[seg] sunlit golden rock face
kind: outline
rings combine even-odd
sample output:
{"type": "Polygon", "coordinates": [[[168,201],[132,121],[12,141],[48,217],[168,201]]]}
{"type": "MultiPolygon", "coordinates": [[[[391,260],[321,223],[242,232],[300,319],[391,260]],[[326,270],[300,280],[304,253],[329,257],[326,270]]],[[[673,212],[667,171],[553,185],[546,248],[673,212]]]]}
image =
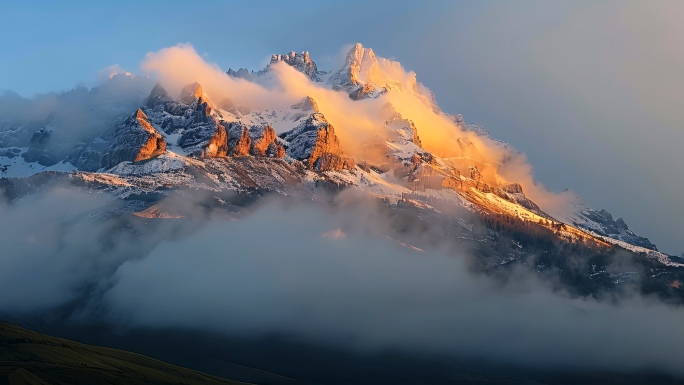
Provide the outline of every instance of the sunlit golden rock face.
{"type": "Polygon", "coordinates": [[[309,166],[314,170],[319,171],[339,171],[345,169],[352,169],[355,167],[353,158],[342,156],[336,154],[328,153],[324,153],[314,162],[313,166],[309,166]]]}
{"type": "Polygon", "coordinates": [[[285,157],[286,153],[286,152],[283,146],[279,144],[277,144],[275,148],[274,158],[275,157],[281,159],[285,157]]]}
{"type": "Polygon", "coordinates": [[[162,136],[153,136],[151,135],[146,143],[140,149],[135,159],[135,162],[149,159],[160,155],[164,153],[166,149],[166,144],[162,136]]]}
{"type": "Polygon", "coordinates": [[[141,127],[150,135],[140,148],[135,158],[136,162],[152,158],[163,154],[166,150],[166,143],[163,136],[150,124],[146,116],[140,108],[136,114],[136,119],[141,127]]]}
{"type": "Polygon", "coordinates": [[[233,147],[230,151],[230,155],[236,157],[245,156],[249,156],[250,154],[251,143],[251,139],[247,128],[243,128],[241,135],[233,147]]]}
{"type": "Polygon", "coordinates": [[[285,157],[285,150],[280,142],[279,143],[274,129],[270,125],[262,126],[248,126],[238,122],[226,123],[225,127],[227,135],[227,156],[237,157],[250,156],[258,157],[281,158],[285,157]]]}
{"type": "Polygon", "coordinates": [[[178,214],[169,212],[162,209],[157,205],[154,205],[142,211],[134,212],[133,215],[144,218],[153,218],[172,219],[183,218],[183,215],[178,214]]]}
{"type": "Polygon", "coordinates": [[[228,139],[227,134],[225,129],[222,125],[218,124],[216,126],[216,132],[214,136],[212,136],[204,151],[204,157],[222,157],[227,155],[228,151],[228,139]]]}
{"type": "Polygon", "coordinates": [[[186,104],[190,104],[199,98],[202,97],[203,93],[202,86],[198,83],[195,82],[187,85],[182,89],[181,94],[179,100],[186,104]]]}
{"type": "Polygon", "coordinates": [[[501,187],[501,191],[502,190],[507,193],[516,194],[523,194],[523,190],[521,185],[517,183],[511,183],[501,187]]]}
{"type": "Polygon", "coordinates": [[[307,161],[309,169],[320,171],[350,169],[354,167],[354,163],[353,159],[344,156],[339,140],[335,133],[333,126],[329,124],[322,127],[317,130],[317,137],[313,148],[307,161]]]}
{"type": "Polygon", "coordinates": [[[308,169],[316,171],[325,171],[334,170],[351,169],[355,167],[353,159],[346,156],[342,150],[339,139],[335,133],[335,129],[321,113],[313,113],[307,119],[298,126],[288,132],[281,134],[281,138],[287,143],[287,154],[293,158],[302,161],[308,169]]]}
{"type": "Polygon", "coordinates": [[[327,125],[327,126],[319,128],[317,132],[317,138],[308,160],[310,165],[314,164],[317,159],[325,153],[341,154],[341,149],[339,140],[335,134],[333,125],[327,125]]]}
{"type": "Polygon", "coordinates": [[[101,167],[106,168],[110,168],[124,161],[132,161],[137,162],[153,158],[162,154],[166,151],[166,143],[164,137],[153,127],[148,118],[142,110],[138,109],[135,114],[129,116],[117,130],[115,135],[101,161],[101,167]]]}
{"type": "Polygon", "coordinates": [[[274,143],[276,136],[274,129],[270,126],[267,125],[264,129],[262,135],[256,138],[252,142],[251,151],[252,155],[257,156],[267,156],[267,152],[270,146],[274,143]]]}

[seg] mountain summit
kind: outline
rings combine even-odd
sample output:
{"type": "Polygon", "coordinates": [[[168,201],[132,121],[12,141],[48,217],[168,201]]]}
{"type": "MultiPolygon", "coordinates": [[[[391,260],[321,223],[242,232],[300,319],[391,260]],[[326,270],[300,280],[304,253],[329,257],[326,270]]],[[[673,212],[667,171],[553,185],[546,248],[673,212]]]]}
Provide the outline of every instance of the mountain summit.
{"type": "MultiPolygon", "coordinates": [[[[68,173],[69,177],[124,199],[151,194],[163,196],[172,189],[190,186],[196,190],[237,192],[241,194],[268,191],[289,195],[310,195],[323,185],[340,189],[353,188],[397,207],[413,206],[440,218],[446,214],[436,206],[458,207],[487,220],[506,221],[507,225],[550,235],[567,244],[582,244],[588,247],[624,249],[667,265],[681,265],[660,251],[648,239],[635,235],[621,219],[615,220],[608,213],[577,204],[569,215],[553,216],[527,196],[521,181],[509,179],[504,172],[518,154],[508,145],[495,141],[481,126],[464,124],[461,117],[441,112],[432,93],[397,62],[377,56],[373,50],[356,43],[348,52],[340,68],[330,72],[320,71],[307,52],[272,55],[269,66],[258,71],[229,70],[211,83],[190,82],[176,95],[171,95],[162,84],[151,85],[146,78],[109,79],[129,97],[113,107],[100,97],[110,84],[103,84],[98,92],[81,90],[78,95],[89,107],[83,117],[99,123],[78,135],[63,135],[70,127],[61,123],[71,110],[63,107],[33,121],[7,121],[0,126],[0,169],[6,185],[43,171],[68,173]],[[282,62],[307,76],[295,79],[278,78],[286,75],[270,67],[282,62]],[[215,100],[209,100],[204,87],[209,87],[215,100]],[[110,109],[119,113],[102,113],[110,109]],[[142,84],[147,92],[139,92],[142,84]]],[[[485,236],[478,247],[486,247],[490,265],[506,263],[520,253],[485,236]]],[[[58,96],[69,107],[75,96],[69,93],[58,96]]],[[[463,221],[464,229],[475,229],[463,221]]]]}

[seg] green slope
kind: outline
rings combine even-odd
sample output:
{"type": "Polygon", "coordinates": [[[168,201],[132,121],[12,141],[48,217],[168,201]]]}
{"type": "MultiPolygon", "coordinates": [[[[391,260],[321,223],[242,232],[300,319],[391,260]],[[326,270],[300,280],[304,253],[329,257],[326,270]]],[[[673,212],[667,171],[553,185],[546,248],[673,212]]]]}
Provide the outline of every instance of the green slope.
{"type": "Polygon", "coordinates": [[[64,339],[51,337],[10,324],[0,323],[0,384],[18,385],[23,384],[37,385],[76,384],[185,384],[189,385],[196,384],[210,385],[219,384],[244,384],[173,365],[142,355],[115,349],[87,345],[64,339]]]}

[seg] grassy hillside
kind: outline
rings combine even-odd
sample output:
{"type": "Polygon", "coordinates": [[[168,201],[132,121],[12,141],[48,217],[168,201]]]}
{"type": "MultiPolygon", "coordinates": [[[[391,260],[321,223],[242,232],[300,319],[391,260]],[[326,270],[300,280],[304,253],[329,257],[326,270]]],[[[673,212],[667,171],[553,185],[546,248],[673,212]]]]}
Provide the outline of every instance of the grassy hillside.
{"type": "Polygon", "coordinates": [[[87,345],[60,338],[51,337],[9,324],[0,323],[0,385],[9,384],[13,385],[26,384],[35,385],[78,384],[197,384],[209,385],[228,384],[244,384],[173,365],[138,354],[114,349],[87,345]]]}

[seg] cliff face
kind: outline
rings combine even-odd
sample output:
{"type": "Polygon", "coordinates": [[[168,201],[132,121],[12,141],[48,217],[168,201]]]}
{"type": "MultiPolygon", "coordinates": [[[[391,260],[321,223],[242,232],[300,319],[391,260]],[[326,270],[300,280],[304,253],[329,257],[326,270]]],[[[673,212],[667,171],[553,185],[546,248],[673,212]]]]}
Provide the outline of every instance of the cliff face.
{"type": "Polygon", "coordinates": [[[203,96],[203,91],[201,85],[196,82],[186,85],[182,90],[179,99],[182,102],[186,104],[192,104],[196,100],[203,96]]]}
{"type": "Polygon", "coordinates": [[[311,166],[311,160],[309,160],[309,166],[311,170],[318,171],[339,171],[345,169],[353,169],[355,166],[353,158],[343,156],[343,155],[334,154],[329,152],[323,152],[320,156],[316,158],[311,166]]]}
{"type": "Polygon", "coordinates": [[[276,54],[272,55],[270,65],[280,62],[284,62],[293,67],[307,76],[314,81],[321,81],[318,76],[319,72],[315,63],[311,59],[308,52],[303,52],[299,53],[291,52],[284,55],[276,54]]]}
{"type": "Polygon", "coordinates": [[[343,154],[340,145],[339,140],[334,131],[334,127],[330,124],[317,130],[315,143],[308,158],[308,164],[309,168],[317,171],[332,170],[341,170],[346,163],[343,158],[343,154]]]}
{"type": "Polygon", "coordinates": [[[627,225],[622,218],[614,219],[612,215],[604,209],[598,210],[594,210],[586,207],[576,215],[572,223],[576,225],[594,232],[598,234],[623,241],[628,243],[634,245],[648,249],[658,251],[657,247],[647,238],[636,235],[627,225]]]}
{"type": "Polygon", "coordinates": [[[354,163],[353,159],[345,156],[341,148],[338,138],[335,133],[334,128],[325,118],[321,113],[314,113],[308,119],[292,130],[280,135],[287,143],[286,153],[293,158],[304,162],[310,170],[321,171],[349,169],[354,168],[354,163]]]}
{"type": "Polygon", "coordinates": [[[173,100],[168,93],[160,84],[156,84],[145,101],[145,108],[154,108],[159,105],[162,105],[173,102],[173,100]]]}
{"type": "Polygon", "coordinates": [[[272,127],[268,126],[268,125],[262,128],[257,128],[253,130],[253,134],[251,146],[250,153],[255,156],[266,156],[269,146],[274,143],[276,136],[275,132],[272,127]]]}
{"type": "Polygon", "coordinates": [[[230,68],[228,70],[226,74],[232,77],[250,80],[255,80],[269,73],[272,65],[280,62],[284,62],[305,75],[313,81],[318,82],[322,82],[320,75],[326,74],[327,72],[318,71],[316,64],[310,57],[309,52],[303,52],[299,53],[295,52],[291,52],[286,54],[276,54],[272,55],[269,65],[265,68],[256,72],[241,68],[236,71],[230,68]]]}
{"type": "Polygon", "coordinates": [[[136,113],[136,120],[140,126],[148,135],[146,140],[139,149],[135,159],[135,161],[141,161],[160,155],[166,151],[166,143],[163,137],[150,123],[147,117],[142,110],[138,109],[136,113]]]}
{"type": "MultiPolygon", "coordinates": [[[[202,157],[216,157],[225,156],[228,151],[227,135],[224,127],[217,118],[211,115],[212,108],[210,106],[209,102],[204,100],[205,96],[201,96],[191,104],[184,114],[184,120],[180,123],[186,123],[181,126],[183,132],[178,140],[178,145],[189,150],[193,153],[202,157]]],[[[172,125],[168,128],[175,129],[172,125]]]]}
{"type": "Polygon", "coordinates": [[[358,43],[347,53],[344,66],[334,74],[327,80],[333,89],[345,91],[349,95],[351,99],[358,100],[372,97],[376,97],[386,92],[391,89],[400,89],[401,87],[397,81],[389,77],[383,69],[401,70],[401,66],[399,63],[377,57],[372,49],[364,47],[358,43]]]}
{"type": "Polygon", "coordinates": [[[152,91],[145,104],[145,110],[151,121],[165,133],[169,135],[178,135],[173,144],[180,147],[188,154],[200,157],[217,157],[226,156],[228,152],[228,138],[224,125],[214,113],[214,105],[203,92],[201,86],[197,83],[192,83],[183,88],[178,101],[173,100],[161,86],[157,85],[152,91]]]}
{"type": "Polygon", "coordinates": [[[436,112],[441,113],[433,93],[426,89],[418,83],[414,73],[411,77],[396,76],[396,74],[405,72],[400,63],[395,61],[376,56],[372,49],[363,47],[360,43],[356,43],[347,54],[344,65],[336,72],[330,76],[326,83],[333,89],[343,91],[348,94],[351,99],[356,100],[378,97],[388,92],[397,91],[411,93],[427,106],[436,112]]]}
{"type": "Polygon", "coordinates": [[[251,141],[250,154],[259,157],[268,157],[283,158],[285,154],[285,151],[282,145],[276,141],[276,134],[273,128],[268,125],[264,127],[255,127],[249,131],[251,141]]]}
{"type": "Polygon", "coordinates": [[[228,138],[227,133],[225,129],[221,124],[217,124],[215,133],[210,139],[202,155],[204,157],[219,157],[226,156],[228,152],[228,138]]]}
{"type": "Polygon", "coordinates": [[[243,123],[231,123],[227,126],[228,142],[228,155],[237,157],[244,156],[249,156],[252,145],[252,141],[249,135],[248,127],[242,124],[243,123]]]}
{"type": "Polygon", "coordinates": [[[144,112],[139,108],[137,112],[125,120],[123,124],[118,128],[115,135],[105,153],[101,161],[101,167],[106,168],[110,168],[124,161],[132,161],[136,162],[146,160],[162,154],[166,151],[166,143],[163,136],[152,126],[144,112]]]}

